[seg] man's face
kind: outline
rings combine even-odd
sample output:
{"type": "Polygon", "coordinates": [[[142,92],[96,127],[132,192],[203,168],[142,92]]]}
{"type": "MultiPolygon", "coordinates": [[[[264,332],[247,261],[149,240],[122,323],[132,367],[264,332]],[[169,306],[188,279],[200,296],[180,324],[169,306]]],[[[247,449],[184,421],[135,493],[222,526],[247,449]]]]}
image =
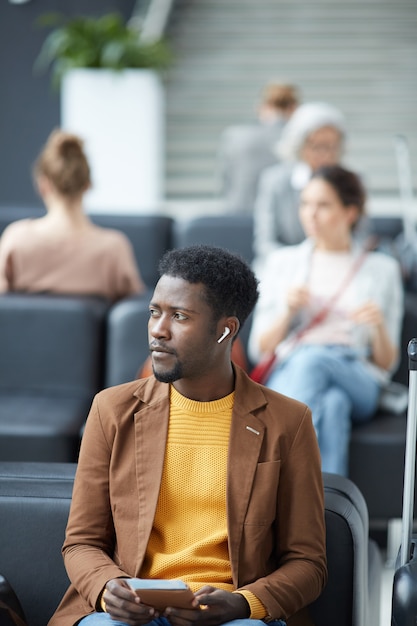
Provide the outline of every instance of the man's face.
{"type": "Polygon", "coordinates": [[[204,288],[202,284],[192,284],[182,279],[163,274],[157,284],[150,305],[150,318],[148,324],[149,345],[152,357],[152,364],[154,375],[159,381],[170,383],[180,379],[196,379],[207,374],[214,366],[219,354],[217,340],[217,326],[214,322],[212,312],[204,297],[204,288]]]}

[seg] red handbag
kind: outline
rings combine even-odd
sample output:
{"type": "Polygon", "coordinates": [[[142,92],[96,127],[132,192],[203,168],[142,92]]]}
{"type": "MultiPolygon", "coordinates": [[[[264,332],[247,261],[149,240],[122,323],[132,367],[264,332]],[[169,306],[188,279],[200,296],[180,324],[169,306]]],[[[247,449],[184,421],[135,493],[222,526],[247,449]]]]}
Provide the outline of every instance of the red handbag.
{"type": "Polygon", "coordinates": [[[277,354],[273,353],[258,363],[252,370],[249,375],[252,380],[258,383],[263,384],[267,380],[275,365],[277,358],[277,354]]]}

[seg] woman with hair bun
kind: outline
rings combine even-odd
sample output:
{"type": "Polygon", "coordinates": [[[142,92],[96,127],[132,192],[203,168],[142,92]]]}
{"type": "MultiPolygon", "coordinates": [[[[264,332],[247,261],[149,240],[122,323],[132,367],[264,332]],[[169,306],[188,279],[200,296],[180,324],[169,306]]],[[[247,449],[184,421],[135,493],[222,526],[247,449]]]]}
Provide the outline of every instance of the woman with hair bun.
{"type": "Polygon", "coordinates": [[[399,264],[395,259],[382,253],[364,249],[354,240],[352,233],[364,211],[365,191],[357,175],[339,166],[331,166],[316,170],[302,192],[299,214],[307,238],[298,245],[282,247],[271,253],[260,276],[260,297],[254,314],[249,343],[249,354],[254,363],[274,354],[278,357],[263,382],[266,386],[305,403],[310,407],[321,453],[323,471],[348,475],[348,455],[351,421],[366,421],[371,419],[377,408],[381,391],[388,382],[397,365],[403,312],[403,288],[399,264]]]}
{"type": "Polygon", "coordinates": [[[46,208],[46,215],[40,218],[19,220],[9,225],[4,231],[0,240],[0,292],[16,291],[21,292],[101,296],[114,301],[130,295],[143,293],[145,287],[137,267],[131,244],[124,234],[116,230],[100,227],[92,223],[83,208],[83,196],[91,185],[90,169],[81,139],[75,135],[57,129],[52,132],[34,165],[33,171],[35,183],[46,208]]]}

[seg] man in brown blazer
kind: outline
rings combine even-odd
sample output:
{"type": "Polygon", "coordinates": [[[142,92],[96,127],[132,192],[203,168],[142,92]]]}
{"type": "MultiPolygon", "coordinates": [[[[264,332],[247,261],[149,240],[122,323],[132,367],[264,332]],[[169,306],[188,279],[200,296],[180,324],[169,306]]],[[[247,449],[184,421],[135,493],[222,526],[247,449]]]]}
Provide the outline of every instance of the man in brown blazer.
{"type": "Polygon", "coordinates": [[[153,376],[101,391],[93,401],[83,437],[63,553],[71,584],[48,626],[144,626],[215,626],[233,621],[233,626],[259,626],[268,621],[275,626],[310,623],[305,607],[320,595],[326,581],[325,535],[323,490],[318,447],[309,407],[255,383],[231,361],[231,345],[258,299],[257,279],[244,261],[223,249],[207,246],[193,246],[168,252],[160,262],[160,279],[151,298],[148,330],[153,376]],[[195,594],[190,608],[167,607],[162,612],[142,602],[128,584],[130,577],[146,579],[183,579],[195,594]]]}

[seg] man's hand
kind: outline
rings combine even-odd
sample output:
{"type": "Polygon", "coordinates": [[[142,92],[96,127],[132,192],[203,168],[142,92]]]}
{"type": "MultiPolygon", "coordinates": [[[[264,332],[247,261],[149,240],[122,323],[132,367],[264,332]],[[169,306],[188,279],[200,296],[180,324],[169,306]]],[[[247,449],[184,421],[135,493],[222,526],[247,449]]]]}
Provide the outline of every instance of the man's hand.
{"type": "Polygon", "coordinates": [[[122,621],[129,626],[141,626],[150,622],[153,618],[159,616],[153,608],[141,603],[140,598],[128,585],[124,579],[118,578],[108,581],[102,596],[104,600],[106,611],[110,616],[114,620],[122,621]]]}
{"type": "Polygon", "coordinates": [[[250,614],[250,609],[246,600],[241,594],[233,593],[215,588],[210,586],[204,586],[194,594],[200,605],[200,609],[194,610],[167,608],[164,614],[173,626],[187,626],[191,624],[202,626],[216,626],[235,619],[249,618],[250,614]]]}

